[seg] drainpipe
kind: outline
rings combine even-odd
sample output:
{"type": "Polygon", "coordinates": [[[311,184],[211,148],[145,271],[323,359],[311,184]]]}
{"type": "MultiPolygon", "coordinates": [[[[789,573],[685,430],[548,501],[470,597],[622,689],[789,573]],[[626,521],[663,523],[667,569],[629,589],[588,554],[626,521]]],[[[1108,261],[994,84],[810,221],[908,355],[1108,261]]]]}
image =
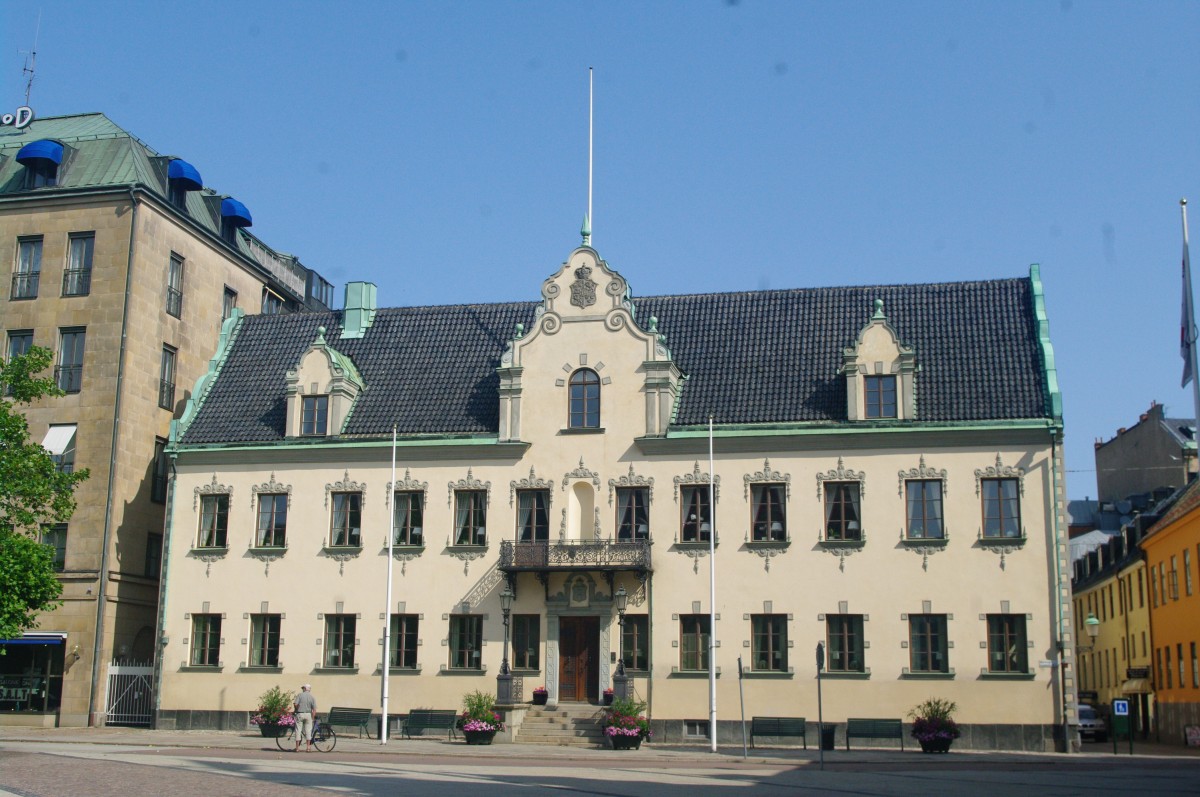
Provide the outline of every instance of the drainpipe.
{"type": "Polygon", "coordinates": [[[128,254],[117,377],[115,395],[113,427],[98,586],[96,619],[89,695],[88,726],[94,725],[100,660],[105,625],[104,621],[107,597],[107,577],[112,517],[112,508],[121,415],[121,402],[127,338],[130,298],[137,229],[137,208],[136,189],[132,186],[128,192],[131,203],[131,215],[128,254]]]}
{"type": "Polygon", "coordinates": [[[161,703],[162,674],[164,654],[162,641],[165,633],[165,623],[168,567],[171,544],[173,520],[173,508],[177,486],[177,452],[170,452],[170,477],[168,483],[165,510],[165,521],[163,535],[159,578],[158,613],[154,643],[153,695],[152,700],[153,710],[152,725],[157,730],[161,703]]]}
{"type": "Polygon", "coordinates": [[[1070,729],[1067,683],[1067,650],[1064,634],[1064,624],[1062,594],[1061,549],[1059,519],[1059,500],[1057,458],[1058,454],[1058,438],[1057,429],[1051,426],[1052,523],[1054,542],[1055,586],[1055,599],[1057,606],[1057,630],[1059,654],[1059,682],[1062,712],[1062,722],[1064,734],[1064,753],[1072,753],[1072,745],[1070,737],[1070,729]]]}

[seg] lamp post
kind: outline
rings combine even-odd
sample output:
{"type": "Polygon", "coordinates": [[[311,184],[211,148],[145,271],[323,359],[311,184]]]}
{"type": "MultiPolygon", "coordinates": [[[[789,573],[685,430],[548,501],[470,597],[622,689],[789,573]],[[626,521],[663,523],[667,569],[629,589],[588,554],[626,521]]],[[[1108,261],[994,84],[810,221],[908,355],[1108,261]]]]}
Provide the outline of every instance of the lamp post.
{"type": "Polygon", "coordinates": [[[620,644],[616,672],[617,677],[625,677],[625,671],[623,659],[623,628],[624,618],[627,607],[628,596],[624,587],[620,585],[614,593],[618,615],[619,636],[620,644]]]}
{"type": "Polygon", "coordinates": [[[504,642],[503,655],[499,673],[497,677],[497,703],[503,705],[512,705],[512,676],[509,664],[509,634],[511,609],[514,595],[510,587],[506,586],[499,596],[500,600],[504,630],[504,642]]]}

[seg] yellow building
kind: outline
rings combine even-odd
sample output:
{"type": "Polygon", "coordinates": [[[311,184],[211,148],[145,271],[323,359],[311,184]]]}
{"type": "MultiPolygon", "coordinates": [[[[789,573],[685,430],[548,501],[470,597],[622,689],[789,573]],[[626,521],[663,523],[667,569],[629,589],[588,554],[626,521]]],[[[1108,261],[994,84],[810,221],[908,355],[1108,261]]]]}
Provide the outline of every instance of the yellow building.
{"type": "Polygon", "coordinates": [[[1,640],[0,673],[7,685],[0,703],[0,723],[76,725],[105,721],[147,723],[149,703],[108,705],[105,699],[151,692],[136,682],[153,658],[167,480],[165,449],[170,421],[190,397],[190,387],[212,356],[222,321],[238,309],[271,313],[330,306],[333,287],[289,255],[278,254],[247,232],[251,215],[242,203],[204,187],[197,169],[180,158],[158,154],[100,113],[38,119],[0,135],[0,305],[6,358],[38,345],[55,351],[54,376],[67,395],[33,404],[26,413],[32,438],[45,444],[63,468],[88,468],[91,476],[76,490],[78,508],[68,524],[42,530],[43,539],[54,546],[65,601],[60,609],[40,617],[40,628],[18,640],[1,640]],[[131,667],[132,689],[109,688],[109,670],[131,667]]]}
{"type": "Polygon", "coordinates": [[[1175,503],[1151,529],[1141,543],[1145,556],[1150,598],[1151,648],[1158,709],[1157,736],[1161,741],[1184,744],[1189,735],[1194,743],[1200,742],[1200,660],[1197,655],[1200,642],[1200,481],[1193,481],[1175,503]]]}
{"type": "Polygon", "coordinates": [[[218,353],[172,432],[172,480],[160,626],[158,726],[243,728],[265,689],[311,682],[321,705],[379,709],[380,680],[386,665],[393,714],[419,707],[457,709],[467,691],[505,691],[497,676],[507,663],[515,674],[508,717],[516,741],[548,738],[531,693],[544,685],[547,703],[586,721],[608,687],[626,683],[648,704],[657,740],[703,739],[708,733],[710,667],[715,671],[720,740],[741,740],[736,723],[741,666],[747,714],[816,718],[815,646],[826,645],[825,721],[866,716],[899,718],[932,694],[958,702],[964,747],[1040,750],[1061,748],[1074,730],[1073,635],[1062,492],[1061,407],[1037,266],[1027,278],[944,284],[800,289],[640,298],[584,239],[528,302],[377,309],[371,284],[350,284],[342,313],[228,319],[218,353]]]}
{"type": "Polygon", "coordinates": [[[1080,702],[1094,704],[1103,714],[1108,712],[1114,698],[1130,700],[1130,719],[1137,734],[1145,739],[1152,730],[1154,715],[1154,691],[1150,673],[1150,604],[1144,556],[1138,544],[1158,515],[1149,514],[1137,517],[1108,542],[1075,562],[1072,584],[1076,636],[1078,640],[1078,685],[1080,702]]]}

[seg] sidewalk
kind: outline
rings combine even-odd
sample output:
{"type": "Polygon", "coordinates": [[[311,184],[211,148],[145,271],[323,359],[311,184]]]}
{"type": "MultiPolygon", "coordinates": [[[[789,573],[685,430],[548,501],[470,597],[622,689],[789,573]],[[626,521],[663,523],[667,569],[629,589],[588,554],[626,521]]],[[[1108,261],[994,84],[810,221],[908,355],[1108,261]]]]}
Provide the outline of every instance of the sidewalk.
{"type": "MultiPolygon", "coordinates": [[[[339,736],[334,754],[472,758],[477,759],[499,758],[550,761],[560,764],[571,760],[589,763],[619,755],[629,763],[653,761],[680,763],[691,761],[732,764],[744,761],[741,745],[722,745],[715,755],[708,747],[644,744],[639,751],[618,752],[607,749],[524,744],[499,744],[487,746],[469,746],[462,742],[433,737],[412,740],[391,738],[386,744],[351,733],[339,736]]],[[[268,752],[284,755],[272,740],[252,731],[176,731],[110,727],[98,728],[33,728],[0,726],[0,743],[27,742],[79,744],[101,744],[150,748],[182,748],[268,752]]],[[[1130,760],[1127,741],[1122,743],[1114,757],[1111,744],[1085,744],[1081,754],[1033,753],[997,751],[955,750],[949,755],[924,756],[916,745],[906,750],[874,748],[825,751],[825,766],[877,767],[912,766],[1039,766],[1073,764],[1119,764],[1130,760]]],[[[814,748],[761,748],[749,750],[747,762],[772,765],[807,766],[817,764],[821,753],[814,748]]],[[[1190,762],[1200,765],[1200,749],[1136,742],[1133,759],[1157,758],[1186,766],[1190,762]]]]}

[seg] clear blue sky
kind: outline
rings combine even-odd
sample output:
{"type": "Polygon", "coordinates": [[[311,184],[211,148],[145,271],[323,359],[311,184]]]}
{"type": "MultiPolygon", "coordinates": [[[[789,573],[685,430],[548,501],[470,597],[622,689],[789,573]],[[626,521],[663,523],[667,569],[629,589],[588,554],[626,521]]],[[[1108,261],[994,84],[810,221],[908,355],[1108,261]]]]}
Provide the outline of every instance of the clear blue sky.
{"type": "Polygon", "coordinates": [[[101,111],[159,151],[188,158],[210,186],[241,199],[254,214],[254,233],[341,284],[354,278],[375,281],[383,306],[537,299],[541,282],[576,245],[587,200],[587,67],[596,67],[594,244],[640,295],[1024,276],[1033,262],[1041,263],[1065,407],[1070,496],[1096,495],[1092,442],[1133,423],[1154,399],[1178,416],[1192,416],[1190,391],[1179,389],[1180,197],[1191,196],[1200,241],[1200,2],[768,2],[764,0],[663,2],[77,2],[0,3],[1,106],[6,112],[23,103],[22,50],[29,50],[42,12],[32,105],[40,116],[101,111]]]}

